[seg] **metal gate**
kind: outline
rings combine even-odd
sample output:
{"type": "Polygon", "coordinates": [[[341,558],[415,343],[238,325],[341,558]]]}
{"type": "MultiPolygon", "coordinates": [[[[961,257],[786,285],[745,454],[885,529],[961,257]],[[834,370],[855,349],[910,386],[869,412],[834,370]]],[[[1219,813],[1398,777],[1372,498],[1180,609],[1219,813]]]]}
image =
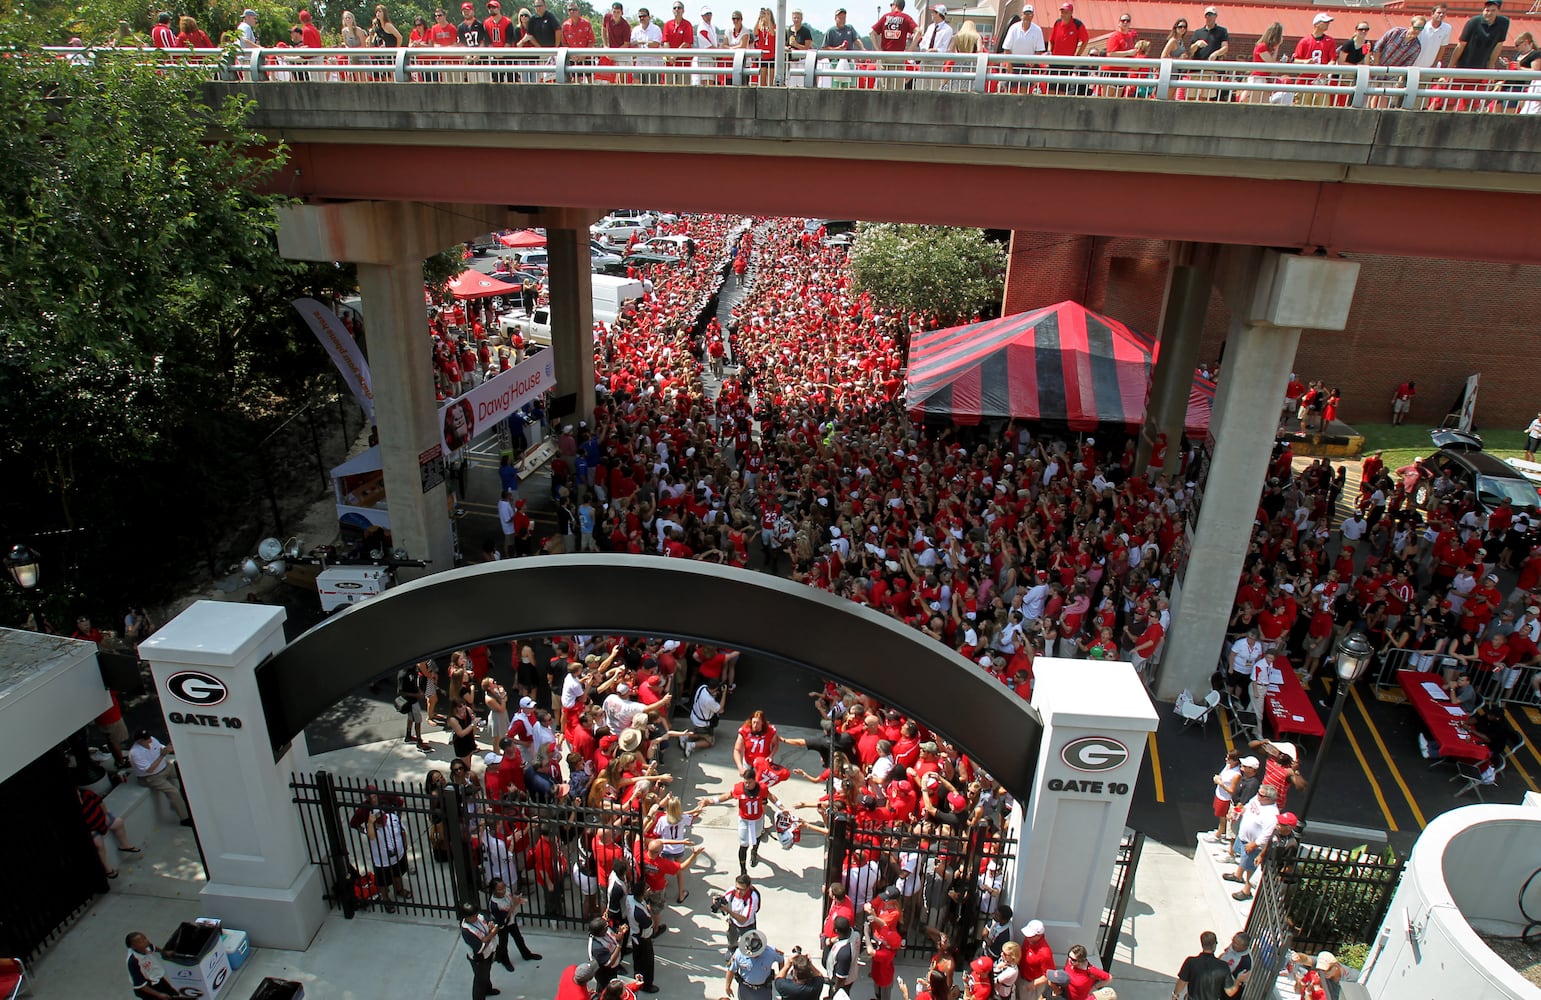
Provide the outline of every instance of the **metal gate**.
{"type": "Polygon", "coordinates": [[[826,880],[857,886],[869,897],[892,885],[900,889],[903,910],[902,923],[905,957],[930,957],[937,947],[925,931],[927,927],[946,934],[961,957],[972,953],[983,926],[997,904],[1007,871],[1015,860],[1016,844],[989,818],[957,835],[940,832],[918,834],[909,829],[859,827],[845,814],[839,814],[831,826],[826,857],[826,880]],[[875,861],[876,874],[849,874],[867,867],[875,861]]]}
{"type": "Polygon", "coordinates": [[[1143,833],[1126,828],[1117,853],[1100,924],[1098,942],[1102,969],[1111,969],[1128,904],[1133,895],[1135,876],[1145,837],[1143,833]]]}
{"type": "Polygon", "coordinates": [[[1244,1000],[1271,1000],[1278,975],[1286,967],[1291,951],[1314,953],[1323,950],[1339,951],[1345,944],[1370,942],[1378,929],[1402,875],[1403,864],[1395,858],[1370,855],[1364,848],[1347,850],[1300,843],[1294,852],[1280,853],[1271,848],[1265,855],[1262,874],[1246,928],[1250,938],[1254,970],[1243,995],[1244,1000]]]}
{"type": "Polygon", "coordinates": [[[513,791],[497,801],[466,794],[454,783],[432,792],[417,782],[372,782],[322,771],[290,778],[311,861],[321,867],[328,903],[349,918],[359,910],[453,917],[463,902],[483,907],[492,878],[500,877],[529,901],[520,912],[521,923],[579,927],[602,908],[599,894],[606,880],[597,870],[596,843],[609,844],[629,859],[632,844],[639,842],[643,817],[637,809],[587,808],[513,791]],[[406,851],[399,892],[387,871],[377,869],[368,828],[371,814],[393,813],[401,827],[406,851]]]}

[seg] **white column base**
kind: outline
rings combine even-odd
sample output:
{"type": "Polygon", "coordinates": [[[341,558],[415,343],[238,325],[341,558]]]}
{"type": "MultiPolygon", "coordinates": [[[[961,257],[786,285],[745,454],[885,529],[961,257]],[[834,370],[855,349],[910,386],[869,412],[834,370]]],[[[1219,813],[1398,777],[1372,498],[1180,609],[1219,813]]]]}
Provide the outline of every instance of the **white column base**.
{"type": "Polygon", "coordinates": [[[325,920],[328,906],[324,897],[322,874],[318,866],[306,865],[290,886],[284,889],[259,888],[211,882],[199,893],[204,915],[218,918],[231,928],[246,931],[252,946],[297,951],[306,950],[325,920]]]}

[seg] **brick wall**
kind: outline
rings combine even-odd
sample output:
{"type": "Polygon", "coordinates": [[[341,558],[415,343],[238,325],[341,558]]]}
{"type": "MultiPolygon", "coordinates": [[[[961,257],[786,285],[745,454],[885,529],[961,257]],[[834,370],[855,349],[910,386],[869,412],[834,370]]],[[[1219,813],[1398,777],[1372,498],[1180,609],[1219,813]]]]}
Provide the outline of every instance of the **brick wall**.
{"type": "MultiPolygon", "coordinates": [[[[1392,390],[1409,377],[1419,384],[1412,422],[1437,425],[1472,373],[1483,375],[1476,417],[1481,426],[1523,427],[1541,406],[1541,394],[1534,388],[1536,328],[1541,321],[1541,267],[1398,257],[1349,255],[1363,264],[1347,329],[1343,332],[1305,331],[1295,365],[1303,378],[1321,378],[1343,391],[1342,417],[1348,422],[1388,422],[1392,390]]],[[[1003,310],[1007,314],[1071,299],[1146,331],[1158,330],[1165,282],[1167,245],[1162,241],[1017,231],[1012,240],[1003,310]]],[[[1220,358],[1229,312],[1217,290],[1212,294],[1200,355],[1205,361],[1220,358]]]]}

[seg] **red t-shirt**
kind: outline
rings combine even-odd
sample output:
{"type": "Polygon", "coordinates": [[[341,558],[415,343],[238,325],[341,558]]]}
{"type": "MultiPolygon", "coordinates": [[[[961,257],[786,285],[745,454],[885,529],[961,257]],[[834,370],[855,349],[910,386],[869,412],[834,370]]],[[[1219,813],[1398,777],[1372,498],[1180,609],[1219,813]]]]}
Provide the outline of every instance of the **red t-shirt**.
{"type": "Polygon", "coordinates": [[[892,11],[880,17],[871,30],[878,36],[880,51],[902,51],[906,48],[908,40],[917,29],[917,22],[907,14],[900,11],[892,11]]]}
{"type": "Polygon", "coordinates": [[[441,23],[436,23],[428,28],[428,40],[431,45],[445,47],[459,46],[459,36],[457,27],[447,22],[441,23]]]}

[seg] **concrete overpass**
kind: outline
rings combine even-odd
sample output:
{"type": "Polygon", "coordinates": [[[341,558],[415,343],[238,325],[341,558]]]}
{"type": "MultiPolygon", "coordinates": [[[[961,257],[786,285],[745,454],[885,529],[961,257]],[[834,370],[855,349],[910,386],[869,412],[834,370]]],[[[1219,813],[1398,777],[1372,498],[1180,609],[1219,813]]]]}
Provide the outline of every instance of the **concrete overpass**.
{"type": "Polygon", "coordinates": [[[240,95],[255,101],[254,127],[292,152],[274,186],[305,203],[286,212],[279,247],[292,258],[358,261],[369,324],[387,485],[399,544],[448,569],[442,489],[419,493],[414,459],[437,435],[420,295],[420,260],[446,245],[502,225],[548,226],[559,391],[581,415],[594,406],[585,223],[602,210],[622,206],[849,218],[1161,238],[1174,241],[1161,324],[1162,351],[1153,379],[1139,465],[1160,432],[1179,435],[1209,292],[1218,284],[1232,312],[1200,517],[1174,611],[1158,693],[1206,689],[1245,553],[1278,413],[1285,383],[1303,330],[1343,330],[1359,269],[1342,251],[1541,263],[1541,235],[1505,223],[1541,214],[1541,135],[1532,116],[1040,95],[797,88],[245,80],[205,83],[209,101],[240,95]]]}
{"type": "Polygon", "coordinates": [[[467,83],[361,84],[314,82],[206,83],[210,101],[237,94],[253,99],[255,128],[292,148],[288,167],[276,183],[287,193],[310,200],[449,201],[606,209],[633,202],[690,210],[841,217],[1525,263],[1541,263],[1541,234],[1520,228],[1499,234],[1499,222],[1541,214],[1541,132],[1533,116],[1023,95],[784,88],[467,83]]]}

